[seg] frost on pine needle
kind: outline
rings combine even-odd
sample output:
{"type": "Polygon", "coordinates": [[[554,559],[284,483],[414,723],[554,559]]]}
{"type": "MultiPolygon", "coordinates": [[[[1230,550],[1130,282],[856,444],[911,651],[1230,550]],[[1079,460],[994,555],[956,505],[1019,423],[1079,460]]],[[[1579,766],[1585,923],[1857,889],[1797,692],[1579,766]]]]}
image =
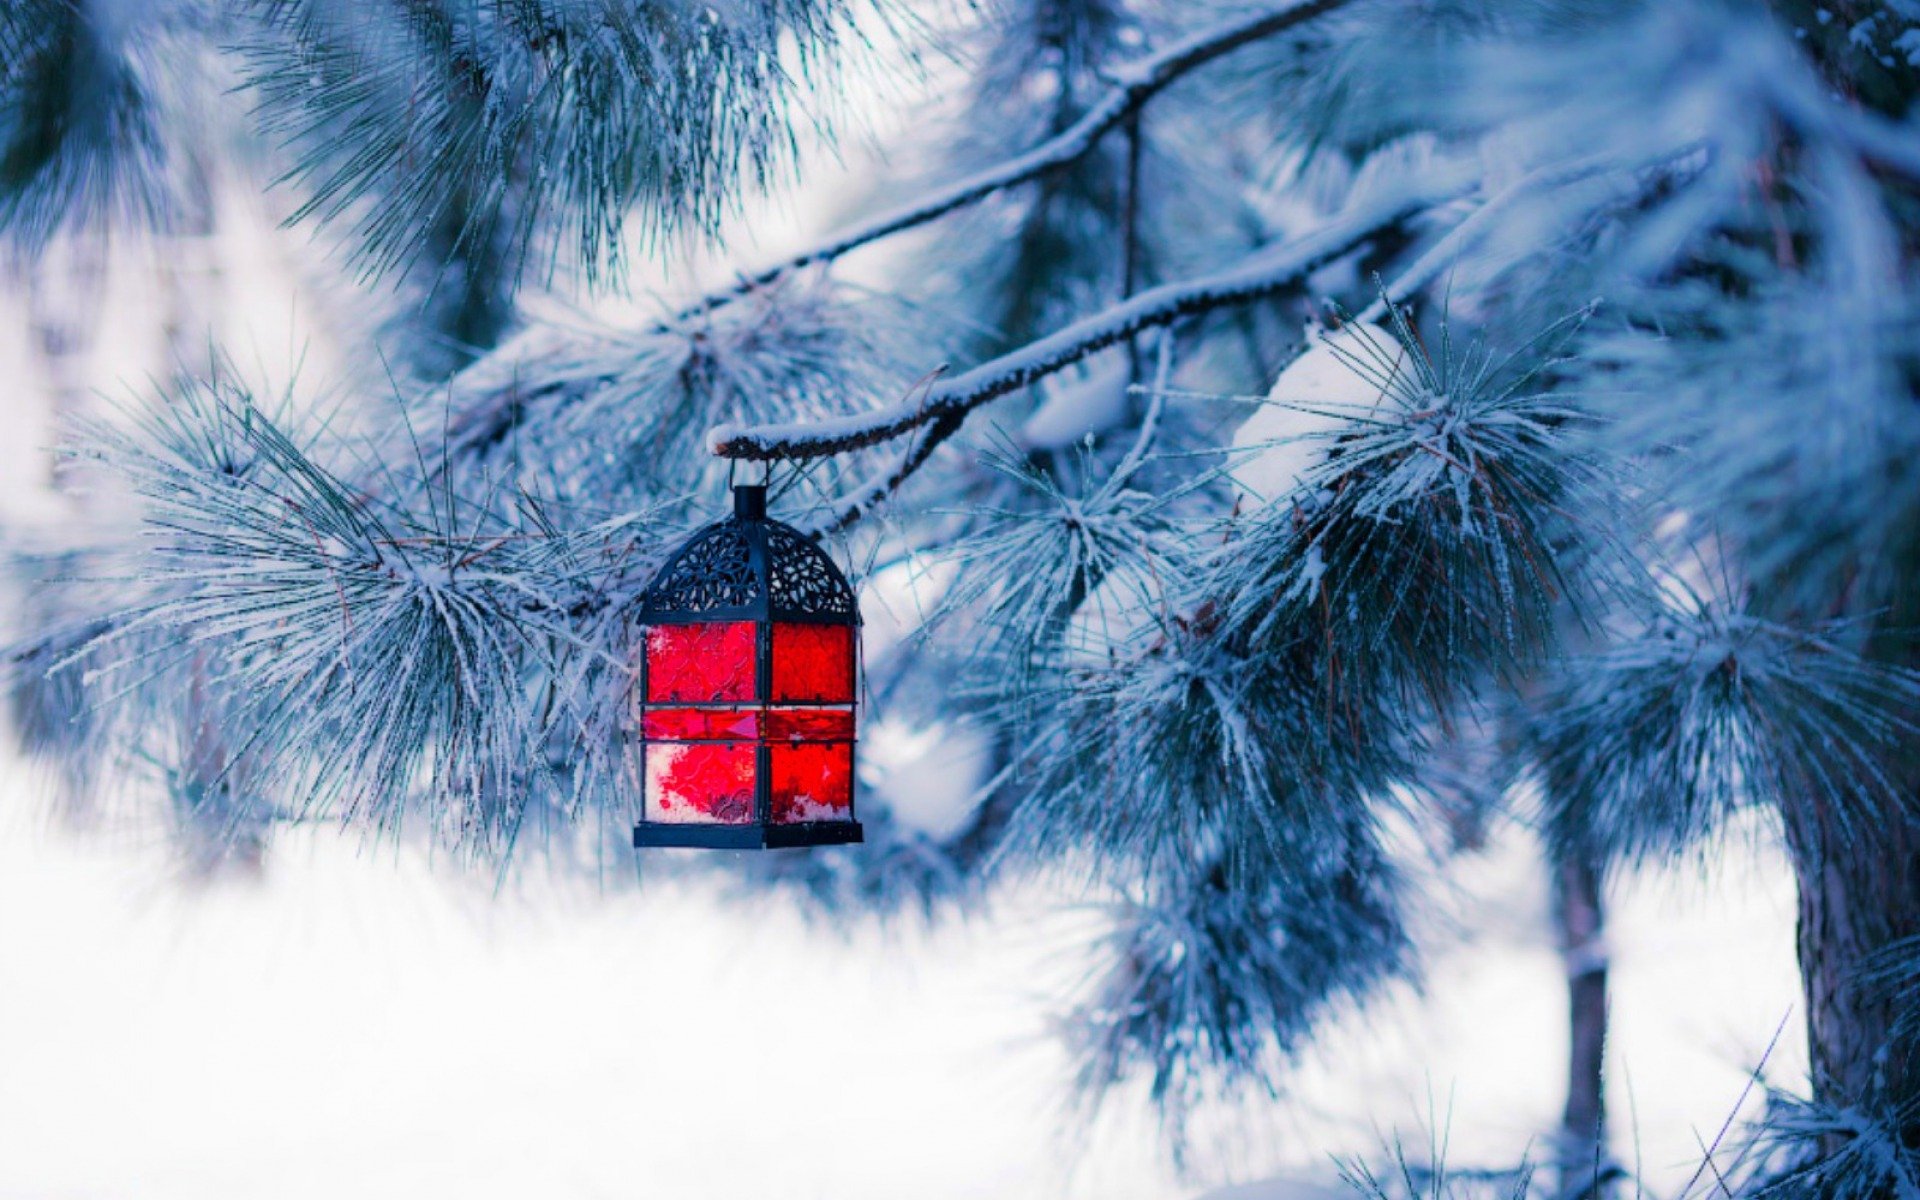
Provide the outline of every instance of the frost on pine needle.
{"type": "Polygon", "coordinates": [[[1672,611],[1654,619],[1638,635],[1622,636],[1596,656],[1564,663],[1537,720],[1538,755],[1552,786],[1545,789],[1548,830],[1571,846],[1603,847],[1629,859],[1657,858],[1699,846],[1740,806],[1815,804],[1846,842],[1870,837],[1880,815],[1909,804],[1894,774],[1895,757],[1920,731],[1920,673],[1861,658],[1849,643],[1858,632],[1845,624],[1800,630],[1703,602],[1690,611],[1672,611]]]}
{"type": "Polygon", "coordinates": [[[1004,454],[987,454],[987,466],[1008,485],[1000,503],[968,509],[965,515],[973,530],[943,547],[942,558],[958,570],[925,625],[997,677],[996,694],[1010,694],[1040,666],[1069,659],[1107,660],[1136,634],[1168,617],[1164,587],[1186,574],[1188,549],[1165,500],[1132,489],[1120,471],[1104,471],[1083,451],[1077,473],[1102,480],[1083,495],[1069,489],[1052,471],[1004,454]]]}
{"type": "Polygon", "coordinates": [[[1413,952],[1398,919],[1398,885],[1393,871],[1365,839],[1355,839],[1344,858],[1310,874],[1279,865],[1251,878],[1205,858],[1188,862],[1186,872],[1115,903],[1112,928],[1096,946],[1085,998],[1062,1022],[1080,1098],[1089,1111],[1114,1098],[1126,1084],[1143,1081],[1178,1160],[1188,1150],[1191,1122],[1209,1102],[1278,1095],[1277,1080],[1328,1012],[1363,999],[1411,969],[1413,952]]]}
{"type": "Polygon", "coordinates": [[[413,511],[377,501],[314,458],[235,386],[216,385],[177,394],[172,406],[131,432],[99,432],[99,450],[121,470],[145,506],[152,540],[132,562],[149,591],[127,616],[87,648],[96,675],[124,692],[160,681],[204,699],[183,716],[190,740],[218,739],[220,768],[191,777],[193,789],[234,789],[242,778],[285,818],[338,817],[395,832],[424,795],[437,833],[475,849],[498,851],[511,842],[531,801],[556,787],[546,762],[549,741],[596,703],[584,694],[604,653],[589,641],[591,622],[569,622],[569,610],[590,596],[569,573],[566,540],[503,531],[481,512],[431,501],[413,511]]]}
{"type": "Polygon", "coordinates": [[[370,5],[353,0],[275,0],[247,5],[254,19],[243,52],[266,131],[286,143],[297,160],[290,177],[306,194],[299,214],[350,227],[369,272],[409,266],[424,249],[423,235],[456,217],[462,241],[509,240],[513,263],[542,275],[560,254],[580,264],[591,279],[620,264],[636,208],[650,241],[687,226],[711,235],[745,185],[767,186],[791,170],[806,81],[845,38],[850,6],[827,0],[725,6],[673,0],[637,5],[560,0],[489,0],[465,4],[370,5]]]}
{"type": "Polygon", "coordinates": [[[1920,1200],[1920,1150],[1904,1141],[1900,1132],[1920,1116],[1910,1099],[1904,1104],[1881,1093],[1844,1105],[1825,1103],[1775,1087],[1768,1087],[1764,1112],[1727,1157],[1743,1165],[1733,1182],[1739,1196],[1772,1200],[1920,1200]]]}
{"type": "Polygon", "coordinates": [[[1024,743],[1009,784],[1022,798],[1009,829],[1006,853],[1033,861],[1061,861],[1111,879],[1183,873],[1197,849],[1207,849],[1231,872],[1276,869],[1276,864],[1314,865],[1322,859],[1329,829],[1340,828],[1356,804],[1389,779],[1412,732],[1391,712],[1349,710],[1338,715],[1344,736],[1330,740],[1325,703],[1296,662],[1248,652],[1204,623],[1181,622],[1107,663],[1057,668],[1006,703],[1024,718],[1024,743]]]}
{"type": "MultiPolygon", "coordinates": [[[[1392,339],[1359,329],[1322,347],[1342,360],[1352,383],[1345,395],[1319,389],[1299,401],[1314,423],[1300,438],[1313,452],[1295,487],[1235,525],[1203,584],[1231,625],[1253,645],[1283,645],[1296,638],[1324,646],[1319,685],[1335,697],[1384,687],[1414,705],[1441,706],[1478,675],[1534,663],[1548,650],[1565,605],[1590,602],[1590,583],[1569,573],[1584,542],[1600,542],[1608,493],[1604,463],[1580,435],[1592,422],[1575,402],[1550,390],[1548,377],[1573,321],[1561,321],[1533,342],[1500,359],[1483,347],[1456,347],[1445,324],[1430,351],[1396,308],[1392,339]]],[[[1283,390],[1268,403],[1293,404],[1283,390]]]]}
{"type": "Polygon", "coordinates": [[[37,584],[14,614],[19,638],[0,663],[7,691],[9,723],[23,758],[48,774],[60,812],[82,824],[157,811],[160,829],[189,877],[202,878],[257,866],[280,816],[250,778],[250,760],[228,754],[222,698],[208,687],[210,652],[181,653],[160,630],[134,627],[139,607],[154,594],[144,583],[110,575],[111,548],[96,546],[42,555],[14,548],[10,566],[37,584]],[[136,657],[159,666],[119,672],[112,668],[136,657]]]}
{"type": "Polygon", "coordinates": [[[1911,626],[1918,615],[1906,566],[1920,557],[1920,421],[1915,421],[1907,373],[1920,322],[1907,291],[1892,280],[1865,279],[1853,294],[1829,280],[1785,277],[1762,262],[1744,263],[1752,290],[1745,304],[1729,305],[1700,280],[1670,287],[1651,313],[1661,324],[1597,338],[1590,350],[1592,369],[1612,376],[1606,404],[1619,444],[1645,456],[1672,505],[1710,524],[1739,548],[1744,569],[1778,614],[1826,615],[1837,594],[1854,613],[1893,608],[1893,622],[1911,626]]]}
{"type": "Polygon", "coordinates": [[[205,17],[182,0],[155,0],[150,4],[81,4],[68,0],[18,0],[0,7],[0,235],[32,254],[62,231],[94,232],[113,226],[139,230],[165,228],[193,203],[192,181],[182,169],[183,142],[204,132],[186,119],[182,95],[197,86],[216,92],[218,86],[197,74],[207,49],[192,36],[205,17]]]}
{"type": "Polygon", "coordinates": [[[883,297],[863,295],[828,284],[793,283],[701,316],[626,332],[591,326],[539,325],[520,334],[501,350],[420,398],[417,422],[426,429],[446,428],[453,465],[460,471],[517,469],[569,500],[597,504],[682,496],[703,483],[716,487],[727,468],[705,445],[704,434],[713,425],[845,416],[901,397],[925,369],[908,358],[917,326],[883,297]]]}
{"type": "MultiPolygon", "coordinates": [[[[58,803],[70,809],[94,804],[105,764],[97,751],[100,728],[113,714],[94,711],[95,698],[86,683],[84,667],[60,670],[63,663],[72,668],[86,659],[86,648],[113,628],[108,617],[73,615],[52,604],[43,609],[36,605],[20,616],[30,635],[8,648],[0,669],[7,691],[7,720],[20,752],[27,760],[53,769],[58,803]]],[[[40,593],[55,589],[47,577],[54,572],[72,572],[76,561],[64,557],[53,562],[47,575],[41,575],[40,593]]]]}

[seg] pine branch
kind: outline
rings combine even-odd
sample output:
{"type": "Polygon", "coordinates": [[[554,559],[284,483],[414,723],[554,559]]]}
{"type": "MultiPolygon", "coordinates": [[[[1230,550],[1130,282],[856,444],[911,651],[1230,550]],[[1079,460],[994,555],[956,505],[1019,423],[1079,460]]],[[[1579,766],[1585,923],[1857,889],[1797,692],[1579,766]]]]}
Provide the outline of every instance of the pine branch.
{"type": "Polygon", "coordinates": [[[1205,31],[1114,72],[1115,88],[1075,123],[1041,145],[876,218],[739,280],[724,290],[711,294],[678,313],[674,321],[683,321],[724,306],[805,267],[829,263],[862,246],[931,221],[1074,162],[1088,154],[1109,131],[1132,120],[1152,97],[1198,68],[1248,44],[1291,29],[1348,4],[1353,0],[1297,0],[1284,6],[1205,31]]]}
{"type": "Polygon", "coordinates": [[[218,35],[213,17],[177,5],[131,5],[111,20],[72,0],[19,0],[0,7],[0,233],[9,248],[32,258],[64,231],[102,232],[114,223],[141,230],[168,230],[192,205],[192,184],[181,165],[193,158],[191,142],[209,131],[184,129],[179,122],[183,96],[216,94],[220,88],[207,74],[206,52],[218,35]]]}
{"type": "Polygon", "coordinates": [[[254,5],[256,20],[235,51],[256,99],[257,127],[295,151],[282,180],[305,192],[293,219],[337,224],[353,234],[359,269],[370,275],[411,267],[449,236],[460,250],[487,246],[516,272],[543,275],[571,255],[590,282],[623,264],[629,227],[652,239],[688,229],[710,235],[743,190],[787,177],[797,148],[796,123],[828,131],[814,104],[829,93],[802,94],[844,39],[853,16],[841,0],[793,0],[757,5],[575,3],[571,0],[492,0],[375,5],[339,0],[275,0],[254,5]]]}
{"type": "Polygon", "coordinates": [[[919,398],[873,412],[820,421],[747,427],[719,426],[709,433],[709,447],[717,456],[758,461],[819,458],[878,444],[945,417],[964,416],[988,402],[1032,384],[1144,330],[1166,326],[1184,318],[1257,299],[1285,289],[1389,227],[1457,194],[1464,182],[1452,172],[1434,172],[1432,178],[1394,190],[1306,236],[1255,255],[1237,268],[1159,287],[925,390],[919,398]]]}
{"type": "Polygon", "coordinates": [[[1178,1163],[1194,1149],[1195,1119],[1213,1100],[1276,1096],[1277,1080],[1330,1010],[1363,1001],[1413,969],[1413,950],[1401,923],[1401,880],[1365,831],[1348,830],[1327,863],[1312,871],[1274,870],[1250,882],[1240,882],[1205,854],[1190,854],[1179,877],[1122,899],[1087,980],[1086,996],[1061,1022],[1075,1064],[1074,1083],[1084,1115],[1091,1118],[1124,1081],[1142,1080],[1163,1122],[1163,1132],[1178,1163]]]}
{"type": "Polygon", "coordinates": [[[172,795],[194,821],[214,823],[219,836],[247,836],[264,814],[359,821],[392,832],[429,804],[432,823],[467,849],[492,855],[507,852],[527,815],[607,802],[619,740],[605,728],[619,712],[602,689],[618,687],[618,653],[601,615],[631,606],[631,591],[609,602],[606,589],[623,586],[625,562],[660,540],[639,530],[640,514],[567,533],[530,508],[511,518],[444,493],[410,493],[391,467],[350,456],[356,474],[404,493],[381,500],[315,455],[316,442],[287,433],[224,373],[219,380],[177,391],[171,405],[125,430],[96,426],[82,452],[114,467],[144,504],[148,534],[138,551],[107,548],[95,572],[123,574],[132,594],[50,669],[79,671],[95,708],[115,718],[85,732],[87,751],[120,764],[163,753],[172,795]]]}
{"type": "Polygon", "coordinates": [[[1591,660],[1565,663],[1533,736],[1540,761],[1557,783],[1548,793],[1548,834],[1571,847],[1600,846],[1627,862],[1670,857],[1702,844],[1744,805],[1811,803],[1847,839],[1871,839],[1878,824],[1898,816],[1909,801],[1897,778],[1898,762],[1920,735],[1920,674],[1861,657],[1849,644],[1856,631],[1844,621],[1799,628],[1700,602],[1694,611],[1658,613],[1638,635],[1622,638],[1591,660]]]}
{"type": "Polygon", "coordinates": [[[802,528],[815,536],[842,532],[854,525],[893,493],[932,456],[939,446],[960,429],[964,421],[964,414],[946,414],[934,420],[901,456],[892,470],[871,480],[840,500],[825,518],[809,522],[802,528]]]}
{"type": "MultiPolygon", "coordinates": [[[[702,320],[657,330],[617,330],[589,323],[550,323],[529,328],[425,399],[436,408],[444,401],[448,460],[461,471],[538,470],[558,496],[624,507],[638,497],[681,495],[726,466],[705,453],[705,431],[714,424],[839,417],[887,401],[921,370],[912,360],[928,337],[925,327],[905,312],[871,297],[854,298],[831,280],[795,281],[792,285],[702,320]]],[[[437,421],[430,409],[420,421],[437,421]]]]}
{"type": "Polygon", "coordinates": [[[1457,343],[1444,320],[1425,341],[1395,307],[1392,337],[1373,336],[1357,325],[1350,341],[1329,347],[1363,386],[1350,400],[1322,402],[1323,428],[1297,439],[1320,450],[1291,490],[1251,514],[1215,562],[1204,593],[1217,599],[1228,626],[1255,646],[1314,645],[1316,684],[1341,707],[1362,701],[1415,712],[1449,711],[1484,678],[1530,669],[1551,651],[1560,628],[1601,611],[1617,552],[1610,542],[1618,485],[1607,461],[1580,440],[1592,423],[1576,401],[1552,390],[1548,377],[1585,315],[1563,318],[1512,352],[1498,355],[1483,342],[1457,343]]]}

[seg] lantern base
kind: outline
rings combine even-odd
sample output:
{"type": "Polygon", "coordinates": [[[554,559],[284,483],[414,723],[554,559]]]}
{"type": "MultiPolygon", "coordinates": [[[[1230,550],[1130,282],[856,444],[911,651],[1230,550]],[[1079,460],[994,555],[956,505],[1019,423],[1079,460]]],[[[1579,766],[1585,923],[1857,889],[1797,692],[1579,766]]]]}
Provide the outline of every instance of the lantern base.
{"type": "Polygon", "coordinates": [[[642,821],[634,828],[633,843],[635,847],[679,847],[746,850],[776,849],[860,843],[864,841],[861,824],[853,821],[827,821],[772,825],[722,825],[671,823],[642,821]]]}

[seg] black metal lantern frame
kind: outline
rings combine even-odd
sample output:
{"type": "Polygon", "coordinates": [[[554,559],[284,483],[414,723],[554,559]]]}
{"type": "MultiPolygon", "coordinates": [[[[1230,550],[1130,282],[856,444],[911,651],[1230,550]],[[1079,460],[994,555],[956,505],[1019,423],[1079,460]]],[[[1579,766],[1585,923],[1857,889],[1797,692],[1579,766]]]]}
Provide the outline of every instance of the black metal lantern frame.
{"type": "Polygon", "coordinates": [[[735,486],[733,517],[702,529],[668,559],[644,593],[637,618],[642,627],[635,708],[641,752],[643,818],[633,832],[635,847],[675,846],[732,849],[768,849],[862,842],[863,836],[854,808],[859,670],[859,610],[853,589],[829,556],[804,533],[767,517],[764,485],[735,486]],[[648,710],[754,714],[752,819],[727,822],[650,820],[649,744],[743,743],[740,736],[647,736],[648,710]],[[651,635],[654,630],[741,623],[754,626],[752,694],[732,699],[653,699],[649,675],[657,669],[651,635]],[[769,718],[784,713],[845,713],[844,734],[806,735],[805,746],[846,746],[846,817],[827,820],[781,820],[775,809],[773,742],[769,718]],[[782,626],[847,627],[849,644],[844,679],[835,681],[831,696],[776,695],[776,672],[782,668],[776,630],[782,626]]]}

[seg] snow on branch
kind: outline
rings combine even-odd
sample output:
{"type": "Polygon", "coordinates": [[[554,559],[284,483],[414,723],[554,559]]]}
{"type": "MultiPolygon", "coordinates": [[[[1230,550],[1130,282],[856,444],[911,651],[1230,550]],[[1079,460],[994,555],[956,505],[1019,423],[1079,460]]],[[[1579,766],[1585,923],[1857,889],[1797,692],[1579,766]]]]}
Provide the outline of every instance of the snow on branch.
{"type": "Polygon", "coordinates": [[[1149,99],[1190,72],[1252,42],[1281,33],[1348,4],[1352,0],[1297,0],[1202,32],[1113,72],[1115,88],[1068,128],[1039,146],[828,239],[824,242],[747,276],[691,305],[675,316],[680,322],[714,310],[775,281],[791,271],[830,262],[863,245],[931,221],[1084,157],[1110,131],[1137,113],[1149,99]]]}
{"type": "Polygon", "coordinates": [[[917,397],[877,411],[826,420],[742,427],[722,425],[709,432],[709,445],[715,455],[745,460],[812,459],[881,443],[938,420],[966,414],[992,400],[1018,390],[1144,330],[1166,326],[1185,317],[1244,302],[1287,288],[1391,225],[1457,195],[1465,185],[1460,173],[1435,169],[1424,179],[1389,189],[1306,236],[1256,254],[1235,268],[1195,279],[1160,286],[921,392],[917,397]]]}

